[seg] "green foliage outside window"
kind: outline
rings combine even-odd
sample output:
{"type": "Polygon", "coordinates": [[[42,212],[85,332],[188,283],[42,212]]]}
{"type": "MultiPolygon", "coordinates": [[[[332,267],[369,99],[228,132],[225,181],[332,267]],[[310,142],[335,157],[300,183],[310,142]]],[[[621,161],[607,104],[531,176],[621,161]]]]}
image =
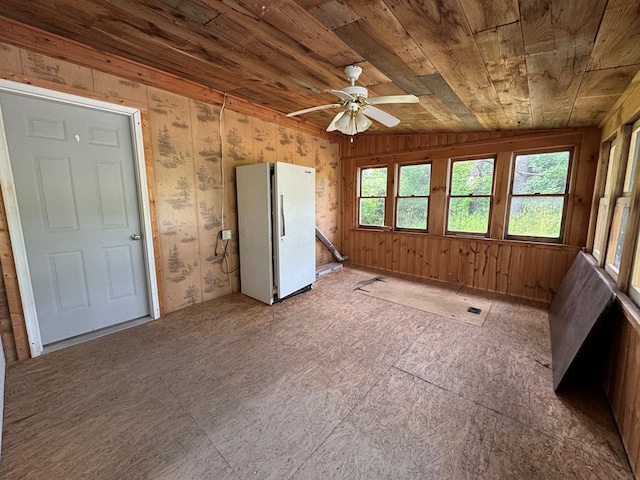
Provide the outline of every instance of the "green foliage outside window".
{"type": "Polygon", "coordinates": [[[430,191],[431,164],[419,164],[417,165],[408,165],[400,166],[399,173],[399,179],[398,198],[396,210],[396,226],[400,228],[427,230],[428,202],[428,198],[430,191]]]}
{"type": "Polygon", "coordinates": [[[456,232],[479,233],[486,233],[488,230],[490,203],[493,182],[494,158],[487,159],[456,161],[452,163],[449,206],[448,230],[456,232]]]}
{"type": "Polygon", "coordinates": [[[384,226],[385,201],[387,186],[387,167],[378,167],[376,168],[365,168],[361,170],[360,189],[359,224],[367,226],[384,226]]]}
{"type": "Polygon", "coordinates": [[[561,232],[564,209],[564,195],[567,189],[567,184],[570,153],[566,151],[524,155],[516,156],[513,175],[512,196],[510,206],[508,230],[508,235],[553,238],[558,238],[561,232]]]}

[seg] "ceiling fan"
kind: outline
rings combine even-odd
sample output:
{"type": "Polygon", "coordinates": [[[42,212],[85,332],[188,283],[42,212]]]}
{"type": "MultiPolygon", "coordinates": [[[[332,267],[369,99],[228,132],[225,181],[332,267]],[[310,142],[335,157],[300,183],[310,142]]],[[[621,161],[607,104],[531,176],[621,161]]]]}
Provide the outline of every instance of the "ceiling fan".
{"type": "Polygon", "coordinates": [[[327,128],[328,132],[337,130],[347,135],[354,135],[368,129],[372,124],[371,118],[387,127],[394,127],[400,123],[399,119],[381,110],[373,105],[385,104],[412,103],[420,102],[416,95],[400,95],[368,97],[368,90],[364,87],[354,85],[362,72],[362,68],[355,65],[345,67],[345,74],[351,85],[339,90],[326,90],[326,92],[331,93],[340,99],[341,102],[304,109],[287,114],[287,118],[315,111],[333,108],[344,108],[333,119],[327,128]]]}

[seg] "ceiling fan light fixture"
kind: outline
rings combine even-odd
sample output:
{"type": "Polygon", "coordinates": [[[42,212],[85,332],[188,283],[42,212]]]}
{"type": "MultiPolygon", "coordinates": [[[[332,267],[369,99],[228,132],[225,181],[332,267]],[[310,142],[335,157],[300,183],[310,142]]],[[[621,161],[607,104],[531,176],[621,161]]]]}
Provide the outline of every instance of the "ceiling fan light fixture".
{"type": "Polygon", "coordinates": [[[372,125],[372,121],[361,112],[345,111],[341,117],[336,121],[335,126],[337,130],[346,135],[352,136],[358,133],[364,132],[366,130],[372,125]]]}
{"type": "Polygon", "coordinates": [[[342,133],[346,133],[347,129],[348,130],[351,119],[350,113],[349,111],[345,111],[342,115],[335,123],[335,128],[342,133]]]}
{"type": "Polygon", "coordinates": [[[355,116],[355,119],[356,125],[358,132],[363,132],[369,128],[372,124],[372,121],[361,112],[355,116]]]}

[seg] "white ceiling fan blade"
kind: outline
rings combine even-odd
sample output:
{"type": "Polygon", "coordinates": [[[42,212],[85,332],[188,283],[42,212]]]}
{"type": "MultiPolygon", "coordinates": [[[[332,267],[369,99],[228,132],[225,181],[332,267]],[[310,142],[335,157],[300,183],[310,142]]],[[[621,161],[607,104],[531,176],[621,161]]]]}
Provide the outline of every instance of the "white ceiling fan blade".
{"type": "Polygon", "coordinates": [[[343,115],[347,112],[342,111],[338,113],[337,113],[327,128],[326,131],[330,132],[333,131],[337,130],[336,123],[342,115],[343,115]]]}
{"type": "Polygon", "coordinates": [[[354,97],[350,94],[341,90],[337,90],[331,89],[329,90],[325,90],[325,92],[330,93],[331,93],[336,96],[342,100],[347,101],[353,101],[354,97]]]}
{"type": "Polygon", "coordinates": [[[408,103],[419,103],[419,98],[414,95],[393,95],[391,96],[384,96],[372,97],[367,99],[367,103],[373,105],[377,104],[408,103]]]}
{"type": "Polygon", "coordinates": [[[371,118],[388,127],[393,127],[399,124],[401,120],[375,107],[369,106],[364,109],[362,113],[371,118]]]}
{"type": "Polygon", "coordinates": [[[315,111],[332,108],[342,107],[344,105],[340,104],[328,104],[326,105],[318,106],[305,109],[293,112],[290,113],[285,116],[290,117],[291,117],[315,111]]]}

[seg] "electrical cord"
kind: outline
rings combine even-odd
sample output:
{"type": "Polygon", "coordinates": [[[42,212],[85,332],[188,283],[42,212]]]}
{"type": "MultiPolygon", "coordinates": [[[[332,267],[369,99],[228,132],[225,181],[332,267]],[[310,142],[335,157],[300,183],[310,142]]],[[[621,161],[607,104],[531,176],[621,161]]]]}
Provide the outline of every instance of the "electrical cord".
{"type": "MultiPolygon", "coordinates": [[[[220,112],[219,132],[220,136],[220,147],[221,151],[220,160],[221,158],[220,165],[222,189],[221,216],[221,229],[224,230],[225,224],[225,214],[224,205],[226,198],[225,171],[224,138],[224,114],[227,98],[226,92],[223,96],[223,101],[220,112]]],[[[222,257],[226,266],[226,272],[221,263],[220,268],[223,273],[227,275],[228,279],[228,287],[230,292],[233,292],[231,274],[239,269],[239,264],[231,270],[229,267],[229,256],[227,251],[230,240],[226,240],[222,253],[222,257]]],[[[216,239],[216,243],[214,253],[215,257],[219,257],[218,250],[218,243],[220,239],[221,233],[220,231],[216,239]]]]}
{"type": "MultiPolygon", "coordinates": [[[[229,264],[228,245],[229,247],[230,240],[225,240],[221,251],[223,252],[219,253],[219,246],[221,238],[221,232],[216,236],[216,241],[214,251],[214,257],[221,257],[224,259],[226,266],[226,270],[221,266],[221,271],[228,276],[239,269],[239,264],[232,269],[230,269],[229,264]]],[[[230,276],[229,281],[230,283],[230,276]]]]}

